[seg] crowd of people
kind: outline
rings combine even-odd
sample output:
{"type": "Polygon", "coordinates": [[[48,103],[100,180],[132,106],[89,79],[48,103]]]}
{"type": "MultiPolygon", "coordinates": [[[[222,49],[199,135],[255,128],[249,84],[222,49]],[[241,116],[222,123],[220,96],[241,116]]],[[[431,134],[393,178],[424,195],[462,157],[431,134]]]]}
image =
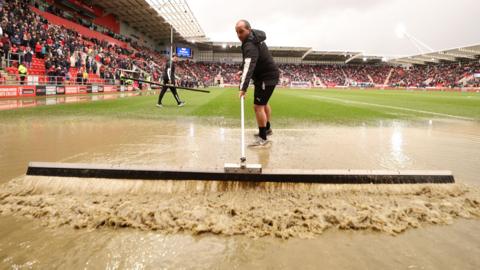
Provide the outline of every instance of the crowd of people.
{"type": "Polygon", "coordinates": [[[407,69],[399,67],[394,68],[390,80],[390,84],[393,86],[408,87],[450,87],[473,86],[478,86],[478,81],[473,76],[476,74],[480,74],[480,60],[474,60],[472,61],[468,61],[456,63],[444,63],[428,65],[416,65],[407,69]]]}
{"type": "Polygon", "coordinates": [[[47,21],[31,11],[25,1],[11,1],[4,3],[0,12],[1,22],[1,27],[3,36],[1,40],[2,54],[2,58],[8,57],[9,62],[5,63],[9,65],[13,62],[22,63],[27,69],[31,68],[33,57],[45,59],[46,73],[50,76],[59,76],[64,77],[70,68],[68,59],[70,54],[74,52],[78,44],[78,33],[63,28],[58,26],[48,25],[47,21]]]}
{"type": "MultiPolygon", "coordinates": [[[[410,67],[394,66],[386,64],[368,65],[364,64],[356,65],[332,65],[282,64],[278,65],[281,72],[281,84],[286,86],[294,82],[306,82],[313,86],[347,86],[368,85],[373,86],[377,85],[397,87],[447,87],[478,86],[478,79],[473,78],[474,74],[480,74],[480,62],[478,59],[470,61],[454,63],[446,63],[427,65],[415,65],[410,67]]],[[[185,65],[196,74],[200,74],[204,80],[214,84],[219,84],[219,80],[215,80],[215,78],[221,77],[224,84],[238,84],[239,78],[233,75],[240,69],[240,65],[217,63],[199,63],[185,62],[185,65]]]]}
{"type": "Polygon", "coordinates": [[[34,0],[33,3],[35,7],[55,15],[60,17],[74,22],[78,24],[88,28],[94,31],[96,31],[109,36],[118,40],[129,43],[133,46],[138,45],[133,38],[129,37],[116,33],[109,29],[100,25],[93,23],[93,21],[82,18],[79,14],[71,11],[67,11],[43,0],[34,0]]]}
{"type": "Polygon", "coordinates": [[[122,48],[114,44],[109,44],[108,42],[82,36],[76,32],[61,26],[51,24],[44,18],[32,11],[29,7],[30,2],[25,0],[14,0],[3,3],[0,10],[0,27],[2,36],[0,40],[0,53],[2,65],[10,66],[23,64],[26,68],[30,70],[33,58],[43,59],[46,77],[48,82],[61,83],[66,80],[73,80],[84,83],[90,74],[97,74],[102,79],[109,81],[119,80],[123,71],[139,71],[150,74],[158,79],[166,59],[157,52],[132,42],[131,49],[122,48]]]}
{"type": "MultiPolygon", "coordinates": [[[[88,83],[91,77],[97,77],[105,83],[119,82],[129,74],[138,74],[139,79],[159,80],[167,61],[165,56],[147,47],[142,46],[123,36],[112,36],[130,44],[128,49],[98,39],[85,37],[74,31],[50,23],[29,8],[30,1],[22,0],[13,0],[4,3],[0,10],[0,55],[3,60],[8,57],[9,63],[0,62],[9,65],[16,63],[20,75],[20,64],[24,80],[31,66],[34,58],[43,59],[46,81],[52,83],[63,83],[67,80],[82,84],[88,83]]],[[[474,74],[480,73],[480,61],[478,59],[464,62],[416,65],[410,67],[394,66],[384,63],[372,65],[364,64],[336,65],[280,64],[281,78],[280,83],[286,86],[294,82],[301,82],[316,86],[331,86],[383,85],[403,87],[444,87],[479,86],[479,79],[473,78],[474,74]]],[[[178,62],[177,69],[178,82],[183,86],[194,87],[203,85],[238,84],[240,79],[236,74],[240,69],[239,63],[223,63],[197,62],[186,60],[178,62]]],[[[50,12],[61,15],[61,10],[50,8],[50,12]]]]}
{"type": "Polygon", "coordinates": [[[365,65],[280,65],[280,69],[285,82],[294,81],[305,81],[309,82],[313,85],[318,85],[318,79],[324,86],[353,86],[361,84],[393,86],[404,87],[447,87],[478,86],[478,79],[473,78],[474,74],[480,74],[480,60],[477,59],[469,61],[453,63],[445,63],[426,65],[415,65],[410,67],[392,66],[387,64],[365,65]]]}
{"type": "MultiPolygon", "coordinates": [[[[480,61],[477,60],[455,63],[447,63],[428,65],[417,65],[409,67],[393,66],[386,64],[368,65],[364,64],[356,65],[328,65],[324,64],[320,65],[300,64],[280,64],[279,68],[281,72],[281,84],[287,86],[294,82],[303,82],[308,83],[313,86],[353,86],[364,85],[373,86],[377,85],[397,87],[447,87],[478,86],[478,79],[473,78],[474,74],[480,74],[480,61]]],[[[184,70],[190,72],[190,76],[204,81],[209,84],[239,84],[239,77],[234,75],[240,68],[240,64],[210,63],[195,63],[191,61],[183,61],[184,70]]]]}

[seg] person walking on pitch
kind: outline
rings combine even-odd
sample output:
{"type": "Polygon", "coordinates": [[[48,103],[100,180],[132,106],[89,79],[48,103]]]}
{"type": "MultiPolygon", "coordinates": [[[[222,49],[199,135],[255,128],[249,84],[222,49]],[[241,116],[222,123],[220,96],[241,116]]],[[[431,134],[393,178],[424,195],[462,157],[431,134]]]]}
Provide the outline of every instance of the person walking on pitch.
{"type": "Polygon", "coordinates": [[[183,107],[185,104],[185,102],[181,101],[176,88],[175,85],[175,65],[177,61],[178,63],[178,57],[175,55],[173,55],[172,59],[173,60],[166,64],[165,69],[162,76],[164,85],[161,90],[159,97],[158,102],[156,106],[160,108],[163,107],[162,102],[164,95],[169,87],[179,107],[183,107]],[[165,84],[170,84],[174,86],[168,86],[165,84]]]}

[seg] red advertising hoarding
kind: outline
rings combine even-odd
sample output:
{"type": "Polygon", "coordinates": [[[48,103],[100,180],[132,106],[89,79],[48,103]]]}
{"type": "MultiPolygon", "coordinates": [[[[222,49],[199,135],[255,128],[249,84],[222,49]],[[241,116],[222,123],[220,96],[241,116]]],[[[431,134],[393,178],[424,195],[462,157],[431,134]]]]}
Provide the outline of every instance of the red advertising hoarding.
{"type": "Polygon", "coordinates": [[[32,97],[36,96],[36,86],[21,86],[23,87],[19,87],[19,95],[23,97],[32,97]]]}
{"type": "Polygon", "coordinates": [[[0,86],[0,98],[8,98],[17,97],[19,94],[18,87],[14,86],[0,86]]]}
{"type": "Polygon", "coordinates": [[[66,86],[65,89],[65,94],[78,94],[78,87],[76,86],[66,86]]]}

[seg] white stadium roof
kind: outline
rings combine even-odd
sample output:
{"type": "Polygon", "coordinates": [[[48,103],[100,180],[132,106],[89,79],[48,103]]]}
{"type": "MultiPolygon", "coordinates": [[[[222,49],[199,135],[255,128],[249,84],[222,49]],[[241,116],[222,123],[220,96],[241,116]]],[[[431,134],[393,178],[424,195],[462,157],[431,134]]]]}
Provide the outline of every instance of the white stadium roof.
{"type": "Polygon", "coordinates": [[[158,42],[170,39],[170,24],[174,29],[174,36],[176,41],[206,41],[205,35],[189,6],[186,0],[118,0],[114,1],[110,0],[96,0],[95,4],[103,8],[108,12],[114,15],[134,28],[158,42]]]}
{"type": "MultiPolygon", "coordinates": [[[[381,56],[376,56],[366,55],[362,52],[342,51],[317,51],[310,47],[298,47],[276,46],[269,46],[269,50],[274,57],[292,57],[299,58],[303,61],[330,62],[340,64],[345,64],[349,63],[356,64],[362,63],[369,64],[377,64],[382,62],[386,62],[386,58],[381,56]]],[[[202,51],[209,50],[218,53],[241,53],[241,42],[210,42],[203,42],[195,44],[202,51]]]]}
{"type": "MultiPolygon", "coordinates": [[[[170,24],[174,29],[174,37],[176,42],[185,42],[195,43],[200,50],[210,50],[218,52],[236,53],[240,52],[240,42],[213,42],[208,39],[189,6],[186,0],[97,0],[95,3],[157,42],[165,41],[170,38],[170,24]]],[[[367,55],[361,52],[337,51],[318,51],[308,47],[270,47],[273,56],[284,57],[298,57],[305,61],[326,61],[340,63],[363,63],[372,64],[384,62],[399,65],[410,65],[414,64],[423,65],[444,62],[455,62],[464,59],[478,59],[480,55],[480,44],[439,51],[434,51],[416,55],[392,58],[383,56],[367,55]]]]}
{"type": "Polygon", "coordinates": [[[206,41],[206,37],[205,34],[186,1],[187,0],[146,0],[165,20],[173,26],[175,30],[181,34],[184,38],[194,42],[197,41],[206,41]]]}
{"type": "Polygon", "coordinates": [[[417,64],[422,65],[434,63],[447,62],[455,62],[464,59],[477,59],[480,55],[480,44],[476,44],[478,45],[474,45],[463,47],[426,53],[412,56],[398,58],[392,59],[389,62],[396,64],[417,64]]]}

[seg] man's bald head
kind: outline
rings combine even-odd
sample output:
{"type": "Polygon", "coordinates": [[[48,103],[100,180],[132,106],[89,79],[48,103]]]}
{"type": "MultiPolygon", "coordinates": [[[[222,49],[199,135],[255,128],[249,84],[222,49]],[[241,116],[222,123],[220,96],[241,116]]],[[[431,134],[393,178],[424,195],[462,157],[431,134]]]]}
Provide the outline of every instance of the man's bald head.
{"type": "Polygon", "coordinates": [[[245,42],[250,34],[251,30],[251,26],[249,22],[246,20],[242,20],[244,19],[240,20],[236,23],[235,29],[238,37],[241,42],[245,42]]]}
{"type": "Polygon", "coordinates": [[[239,20],[236,25],[238,26],[240,25],[245,27],[246,29],[251,30],[251,26],[249,22],[247,20],[241,19],[243,20],[239,20]]]}

